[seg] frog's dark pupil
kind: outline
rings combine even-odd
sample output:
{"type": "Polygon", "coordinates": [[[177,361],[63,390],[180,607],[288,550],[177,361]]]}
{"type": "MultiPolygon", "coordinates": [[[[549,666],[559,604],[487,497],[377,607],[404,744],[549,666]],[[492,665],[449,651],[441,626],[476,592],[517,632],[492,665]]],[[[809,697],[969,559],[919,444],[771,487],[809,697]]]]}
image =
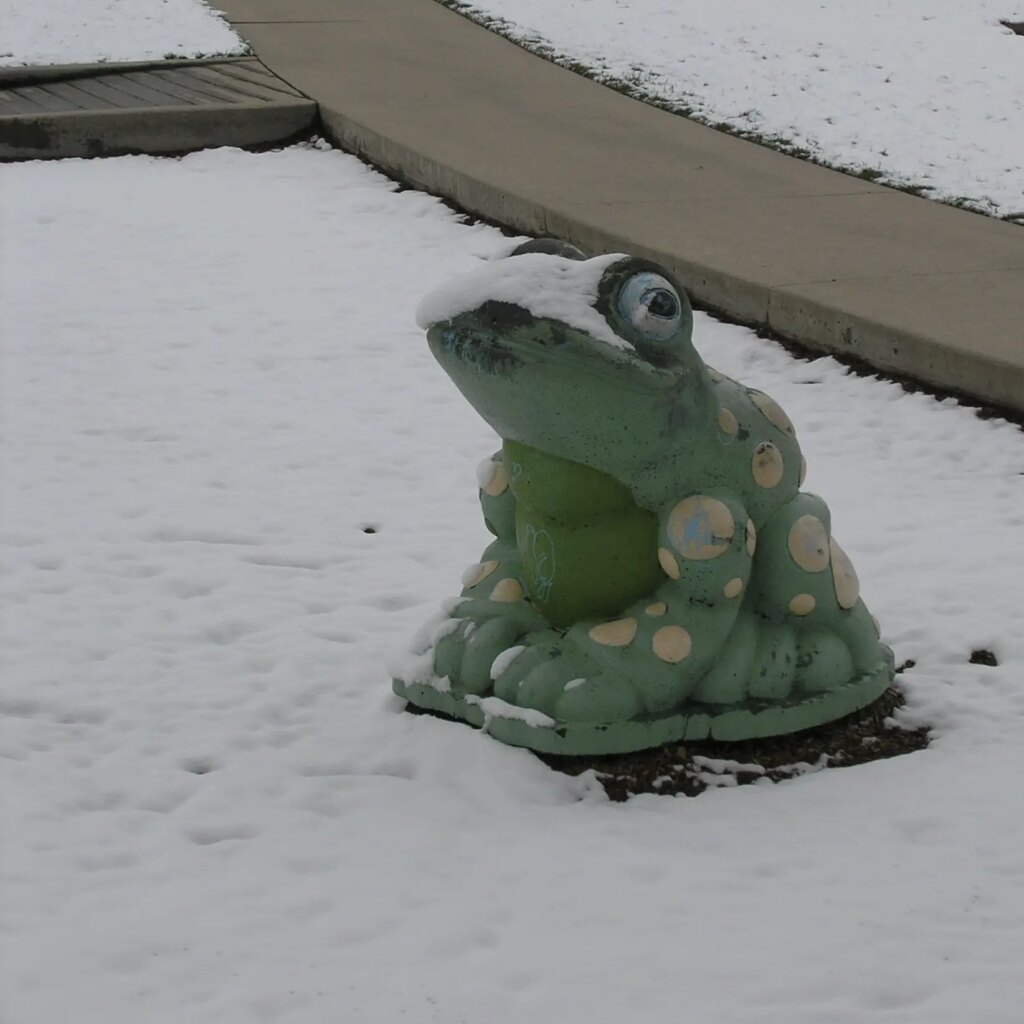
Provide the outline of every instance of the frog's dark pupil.
{"type": "Polygon", "coordinates": [[[663,319],[672,319],[678,315],[678,305],[674,296],[665,289],[656,289],[650,296],[646,304],[650,314],[663,319]]]}

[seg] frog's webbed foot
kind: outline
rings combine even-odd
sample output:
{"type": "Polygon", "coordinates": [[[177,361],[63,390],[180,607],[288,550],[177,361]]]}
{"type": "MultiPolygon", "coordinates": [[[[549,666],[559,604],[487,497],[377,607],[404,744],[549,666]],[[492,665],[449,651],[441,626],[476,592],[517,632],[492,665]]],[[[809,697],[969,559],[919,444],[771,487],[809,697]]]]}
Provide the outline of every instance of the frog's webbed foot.
{"type": "Polygon", "coordinates": [[[527,632],[541,628],[546,624],[525,594],[523,569],[515,538],[515,503],[502,453],[498,451],[480,464],[477,474],[480,499],[486,526],[498,538],[486,548],[479,560],[463,572],[461,597],[453,606],[448,620],[437,629],[432,649],[433,675],[455,694],[483,695],[490,691],[492,682],[490,672],[494,659],[527,632]]]}
{"type": "Polygon", "coordinates": [[[440,630],[433,649],[434,674],[437,678],[447,680],[453,693],[482,695],[490,691],[492,683],[490,669],[498,655],[515,644],[518,638],[545,625],[543,619],[526,597],[522,581],[522,568],[514,544],[498,539],[487,548],[478,562],[468,568],[462,578],[463,588],[460,600],[453,606],[449,620],[440,630]]]}
{"type": "Polygon", "coordinates": [[[593,659],[572,640],[554,630],[545,630],[523,638],[518,649],[514,648],[509,659],[501,659],[495,666],[494,694],[509,704],[538,710],[560,722],[596,723],[630,720],[643,710],[639,696],[628,680],[606,673],[600,663],[593,659]]]}

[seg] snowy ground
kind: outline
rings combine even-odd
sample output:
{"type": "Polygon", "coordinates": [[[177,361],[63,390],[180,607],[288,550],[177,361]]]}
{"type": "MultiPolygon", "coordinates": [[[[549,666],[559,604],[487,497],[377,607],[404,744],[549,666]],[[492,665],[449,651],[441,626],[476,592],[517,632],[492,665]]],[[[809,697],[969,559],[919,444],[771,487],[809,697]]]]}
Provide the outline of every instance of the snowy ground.
{"type": "Polygon", "coordinates": [[[699,119],[805,150],[824,163],[856,171],[881,172],[886,183],[923,186],[932,197],[965,202],[979,210],[1004,216],[1024,213],[1024,40],[999,22],[1024,20],[1022,0],[790,0],[776,4],[755,4],[745,0],[701,0],[684,4],[663,0],[441,0],[499,29],[524,45],[565,62],[587,65],[600,78],[626,84],[635,93],[690,110],[699,119]]]}
{"type": "Polygon", "coordinates": [[[907,672],[913,719],[935,723],[934,745],[902,759],[806,776],[790,783],[609,804],[593,780],[570,780],[466,727],[402,713],[382,667],[448,593],[486,540],[476,506],[474,467],[495,441],[431,360],[412,313],[421,293],[510,244],[491,228],[465,226],[435,199],[396,188],[343,154],[300,148],[257,156],[228,150],[163,161],[141,158],[0,165],[2,418],[2,833],[0,1015],[9,1024],[216,1024],[425,1021],[766,1024],[1019,1024],[1024,992],[1024,596],[1024,439],[1014,426],[845,372],[828,358],[802,363],[746,331],[698,317],[697,342],[713,365],[773,394],[794,418],[810,462],[809,486],[831,502],[837,534],[858,565],[866,598],[907,672]],[[967,664],[978,647],[996,652],[999,667],[967,664]]]}
{"type": "Polygon", "coordinates": [[[0,66],[35,65],[150,60],[244,53],[247,47],[221,17],[203,0],[0,0],[0,66]]]}

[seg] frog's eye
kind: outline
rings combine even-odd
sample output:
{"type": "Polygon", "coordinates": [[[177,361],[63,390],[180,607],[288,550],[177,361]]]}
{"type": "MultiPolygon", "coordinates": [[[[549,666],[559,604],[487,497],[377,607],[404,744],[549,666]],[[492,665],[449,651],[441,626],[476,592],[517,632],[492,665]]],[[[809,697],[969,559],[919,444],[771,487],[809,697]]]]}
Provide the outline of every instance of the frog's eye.
{"type": "Polygon", "coordinates": [[[682,323],[682,305],[675,289],[666,279],[655,273],[645,272],[630,277],[620,289],[618,300],[619,312],[625,321],[646,339],[653,341],[665,341],[677,334],[682,323]]]}

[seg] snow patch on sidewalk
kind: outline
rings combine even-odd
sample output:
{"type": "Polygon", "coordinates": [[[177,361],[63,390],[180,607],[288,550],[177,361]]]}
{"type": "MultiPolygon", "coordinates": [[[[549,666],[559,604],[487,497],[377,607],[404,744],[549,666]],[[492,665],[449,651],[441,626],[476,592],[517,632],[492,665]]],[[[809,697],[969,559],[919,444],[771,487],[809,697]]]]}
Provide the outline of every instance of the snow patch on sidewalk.
{"type": "Polygon", "coordinates": [[[1024,21],[1021,0],[790,0],[777,4],[753,4],[746,0],[699,0],[685,4],[655,0],[442,0],[559,62],[586,66],[596,77],[626,86],[632,93],[688,111],[697,119],[804,151],[825,164],[867,174],[889,184],[923,187],[929,197],[961,202],[988,214],[1024,216],[1024,41],[1000,21],[1024,21]]]}

